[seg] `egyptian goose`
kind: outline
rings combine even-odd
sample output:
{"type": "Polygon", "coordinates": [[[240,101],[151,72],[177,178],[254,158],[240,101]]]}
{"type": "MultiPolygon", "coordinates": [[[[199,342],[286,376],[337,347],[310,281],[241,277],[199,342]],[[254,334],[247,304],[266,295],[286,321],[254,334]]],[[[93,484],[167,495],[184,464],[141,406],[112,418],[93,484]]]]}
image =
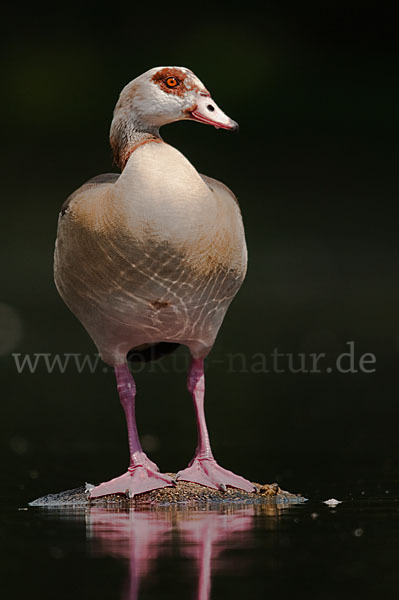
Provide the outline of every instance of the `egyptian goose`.
{"type": "Polygon", "coordinates": [[[200,174],[180,152],[163,141],[158,128],[171,122],[188,119],[235,131],[239,126],[222,112],[200,80],[188,68],[160,67],[151,69],[124,86],[115,108],[110,133],[110,142],[121,174],[104,174],[90,180],[72,194],[63,205],[59,218],[54,267],[56,286],[63,300],[84,326],[95,343],[102,359],[114,368],[120,400],[126,415],[131,463],[126,473],[92,489],[91,498],[121,492],[129,496],[177,483],[170,476],[163,474],[142,450],[135,421],[135,383],[128,366],[127,355],[133,351],[145,357],[156,358],[181,344],[186,345],[191,353],[191,364],[188,375],[188,388],[193,397],[198,429],[198,443],[195,455],[188,467],[177,474],[177,479],[194,482],[217,489],[231,486],[253,492],[254,488],[249,481],[219,466],[212,455],[204,414],[204,359],[210,351],[229,305],[241,286],[246,272],[247,254],[242,219],[236,198],[225,185],[214,179],[200,174]]]}

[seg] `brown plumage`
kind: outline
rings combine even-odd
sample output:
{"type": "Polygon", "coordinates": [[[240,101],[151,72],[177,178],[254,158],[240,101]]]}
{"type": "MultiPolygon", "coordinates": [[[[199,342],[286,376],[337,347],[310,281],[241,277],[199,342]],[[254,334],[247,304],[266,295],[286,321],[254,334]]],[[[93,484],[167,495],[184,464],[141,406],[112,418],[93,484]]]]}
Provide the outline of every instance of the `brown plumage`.
{"type": "Polygon", "coordinates": [[[246,251],[241,217],[235,197],[224,185],[211,178],[200,176],[180,153],[165,143],[142,145],[133,152],[122,175],[108,174],[89,181],[70,197],[60,216],[55,257],[55,277],[58,290],[66,303],[84,325],[96,344],[103,359],[113,365],[123,362],[129,349],[143,344],[161,342],[175,342],[189,346],[195,356],[205,356],[212,346],[228,306],[241,284],[246,269],[246,251]],[[153,164],[158,166],[155,174],[153,164]]]}

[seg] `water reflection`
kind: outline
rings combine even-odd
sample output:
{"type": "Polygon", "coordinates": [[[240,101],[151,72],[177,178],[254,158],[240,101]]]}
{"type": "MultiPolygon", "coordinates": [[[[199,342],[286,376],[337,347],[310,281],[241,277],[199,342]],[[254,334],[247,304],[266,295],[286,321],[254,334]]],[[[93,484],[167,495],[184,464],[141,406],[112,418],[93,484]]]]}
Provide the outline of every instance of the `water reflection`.
{"type": "Polygon", "coordinates": [[[140,596],[140,584],[150,582],[160,557],[175,555],[177,547],[181,557],[188,559],[189,563],[188,568],[196,580],[196,592],[194,597],[198,600],[206,600],[210,598],[212,576],[216,570],[235,571],[237,566],[230,553],[223,554],[225,550],[249,545],[253,534],[254,518],[260,513],[270,518],[262,521],[264,527],[275,529],[278,525],[279,516],[285,505],[274,506],[250,506],[238,508],[226,507],[216,510],[187,510],[175,507],[153,511],[111,511],[107,509],[94,507],[86,511],[86,530],[90,551],[95,556],[109,556],[128,561],[128,579],[124,587],[121,600],[137,600],[140,596]]]}

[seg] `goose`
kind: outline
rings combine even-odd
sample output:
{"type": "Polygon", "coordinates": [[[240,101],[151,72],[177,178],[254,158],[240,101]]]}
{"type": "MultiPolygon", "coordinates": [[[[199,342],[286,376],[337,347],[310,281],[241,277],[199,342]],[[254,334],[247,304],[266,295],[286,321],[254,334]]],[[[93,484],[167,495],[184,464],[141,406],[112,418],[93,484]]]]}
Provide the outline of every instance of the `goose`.
{"type": "Polygon", "coordinates": [[[121,172],[100,175],[88,181],[69,196],[60,210],[54,261],[54,278],[59,294],[90,335],[102,360],[113,368],[120,400],[127,421],[130,461],[127,472],[90,490],[91,498],[112,494],[125,494],[129,497],[154,489],[175,485],[180,480],[224,490],[229,486],[252,492],[255,488],[248,480],[218,465],[212,453],[204,413],[204,360],[210,352],[229,305],[240,288],[246,273],[247,253],[242,217],[236,197],[223,183],[199,173],[181,152],[163,141],[158,131],[161,126],[180,120],[191,120],[232,131],[238,130],[238,125],[219,108],[204,85],[189,69],[182,67],[155,67],[135,78],[123,88],[114,111],[110,131],[110,140],[115,162],[121,172]],[[152,361],[181,345],[188,347],[191,361],[188,373],[188,389],[193,399],[197,425],[198,441],[194,457],[187,467],[177,473],[176,478],[161,472],[144,452],[140,443],[135,416],[136,384],[129,368],[129,357],[139,356],[152,361]]]}

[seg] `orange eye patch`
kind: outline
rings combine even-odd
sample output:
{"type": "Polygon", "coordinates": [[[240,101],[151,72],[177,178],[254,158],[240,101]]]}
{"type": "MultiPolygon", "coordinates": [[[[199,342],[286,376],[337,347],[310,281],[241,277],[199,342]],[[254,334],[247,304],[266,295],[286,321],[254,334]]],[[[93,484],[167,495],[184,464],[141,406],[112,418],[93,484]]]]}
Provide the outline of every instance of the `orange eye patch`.
{"type": "Polygon", "coordinates": [[[179,81],[174,77],[168,77],[165,81],[166,85],[170,88],[176,87],[179,83],[179,81]]]}

